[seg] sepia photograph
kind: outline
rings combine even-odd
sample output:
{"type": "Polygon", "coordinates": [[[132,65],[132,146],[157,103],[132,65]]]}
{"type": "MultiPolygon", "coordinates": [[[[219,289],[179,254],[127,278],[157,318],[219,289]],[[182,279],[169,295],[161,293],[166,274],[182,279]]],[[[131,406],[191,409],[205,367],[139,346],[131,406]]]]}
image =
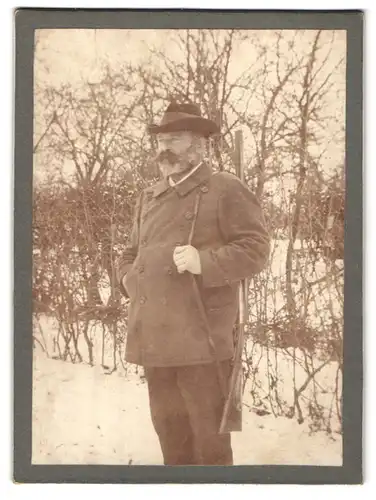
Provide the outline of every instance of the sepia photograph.
{"type": "Polygon", "coordinates": [[[346,88],[347,30],[133,29],[58,29],[37,29],[34,33],[33,130],[32,283],[33,313],[32,464],[173,465],[291,465],[342,466],[343,417],[342,412],[343,369],[346,88]]]}

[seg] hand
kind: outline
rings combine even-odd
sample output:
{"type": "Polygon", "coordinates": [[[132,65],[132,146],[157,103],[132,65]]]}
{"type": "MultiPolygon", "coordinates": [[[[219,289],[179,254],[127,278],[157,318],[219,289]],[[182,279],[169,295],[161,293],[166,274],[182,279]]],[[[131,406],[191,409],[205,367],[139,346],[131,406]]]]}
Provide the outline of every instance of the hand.
{"type": "Polygon", "coordinates": [[[199,253],[197,249],[190,245],[186,245],[184,246],[179,246],[174,249],[173,255],[173,259],[179,273],[184,273],[182,272],[188,271],[193,274],[201,274],[201,263],[199,253]]]}

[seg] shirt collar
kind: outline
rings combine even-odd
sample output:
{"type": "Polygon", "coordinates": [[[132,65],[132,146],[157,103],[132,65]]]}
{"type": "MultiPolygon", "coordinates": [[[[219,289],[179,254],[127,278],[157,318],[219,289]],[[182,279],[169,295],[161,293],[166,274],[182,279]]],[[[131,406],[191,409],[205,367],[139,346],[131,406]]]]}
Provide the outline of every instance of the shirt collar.
{"type": "Polygon", "coordinates": [[[157,183],[152,189],[153,197],[157,197],[172,187],[174,189],[175,189],[180,196],[184,196],[196,187],[201,184],[208,180],[212,173],[211,167],[207,163],[203,162],[192,169],[184,178],[177,182],[171,185],[168,179],[164,179],[157,183]]]}
{"type": "Polygon", "coordinates": [[[200,162],[199,164],[194,167],[186,174],[180,179],[179,180],[175,182],[171,177],[171,176],[168,177],[168,181],[170,186],[174,187],[179,184],[180,184],[190,177],[202,164],[204,162],[200,162]]]}

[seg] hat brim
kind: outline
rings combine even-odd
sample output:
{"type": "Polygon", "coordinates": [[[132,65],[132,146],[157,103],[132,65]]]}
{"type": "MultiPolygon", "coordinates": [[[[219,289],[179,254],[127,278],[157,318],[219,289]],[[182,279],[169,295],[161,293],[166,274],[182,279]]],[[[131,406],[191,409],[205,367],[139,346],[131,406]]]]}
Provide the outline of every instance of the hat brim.
{"type": "Polygon", "coordinates": [[[188,131],[196,133],[205,137],[208,137],[212,135],[219,134],[220,130],[218,126],[214,121],[200,117],[194,117],[190,118],[186,118],[161,125],[152,124],[148,126],[148,130],[150,134],[166,133],[170,132],[183,131],[188,131]]]}

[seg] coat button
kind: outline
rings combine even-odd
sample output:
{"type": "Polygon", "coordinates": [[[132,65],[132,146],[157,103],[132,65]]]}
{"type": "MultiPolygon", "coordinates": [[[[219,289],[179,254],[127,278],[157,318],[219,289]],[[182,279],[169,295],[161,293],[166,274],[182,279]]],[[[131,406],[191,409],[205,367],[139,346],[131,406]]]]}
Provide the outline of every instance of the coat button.
{"type": "Polygon", "coordinates": [[[185,217],[187,220],[191,220],[193,218],[193,214],[191,212],[187,212],[185,213],[185,217]]]}
{"type": "Polygon", "coordinates": [[[147,241],[145,238],[141,240],[141,245],[144,246],[145,246],[147,241]]]}
{"type": "Polygon", "coordinates": [[[171,275],[173,274],[173,270],[170,266],[167,270],[167,272],[170,276],[171,275]]]}
{"type": "Polygon", "coordinates": [[[145,304],[146,300],[146,298],[145,297],[141,297],[140,299],[140,303],[143,304],[145,304]]]}
{"type": "Polygon", "coordinates": [[[201,192],[206,193],[208,192],[208,187],[205,185],[200,187],[201,191],[201,192]]]}
{"type": "Polygon", "coordinates": [[[140,265],[139,268],[139,272],[142,273],[143,273],[145,268],[144,269],[144,265],[140,265]]]}

